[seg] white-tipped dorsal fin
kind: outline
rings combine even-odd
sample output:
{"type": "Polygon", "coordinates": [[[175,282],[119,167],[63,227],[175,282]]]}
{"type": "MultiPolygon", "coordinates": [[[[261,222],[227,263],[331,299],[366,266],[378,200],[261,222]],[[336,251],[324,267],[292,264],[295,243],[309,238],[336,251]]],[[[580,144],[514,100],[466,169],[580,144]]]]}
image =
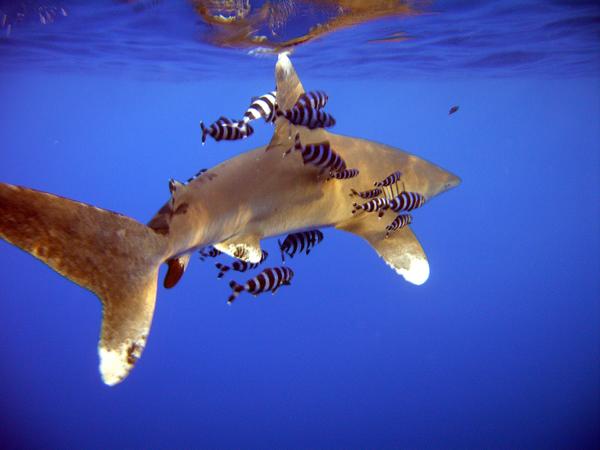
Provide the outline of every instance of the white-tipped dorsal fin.
{"type": "Polygon", "coordinates": [[[407,281],[413,284],[420,285],[426,282],[430,273],[428,261],[423,249],[411,229],[407,226],[385,238],[385,227],[375,214],[368,214],[363,217],[354,219],[337,226],[336,228],[355,234],[367,240],[388,265],[392,268],[407,281]]]}

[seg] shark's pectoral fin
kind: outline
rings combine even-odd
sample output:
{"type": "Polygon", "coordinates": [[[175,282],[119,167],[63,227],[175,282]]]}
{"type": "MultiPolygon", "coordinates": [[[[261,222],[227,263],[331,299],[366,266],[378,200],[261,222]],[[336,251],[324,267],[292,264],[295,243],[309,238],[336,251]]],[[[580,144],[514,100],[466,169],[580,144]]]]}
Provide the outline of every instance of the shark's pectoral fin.
{"type": "Polygon", "coordinates": [[[430,272],[427,258],[417,238],[408,226],[385,238],[385,228],[375,215],[370,214],[358,219],[353,219],[342,224],[338,224],[336,228],[358,235],[368,241],[389,266],[393,268],[398,274],[403,276],[405,280],[413,284],[420,285],[427,281],[430,272]]]}
{"type": "Polygon", "coordinates": [[[188,253],[181,256],[172,258],[167,261],[168,269],[164,279],[163,286],[168,289],[174,287],[179,281],[187,268],[190,258],[191,254],[188,253]]]}
{"type": "Polygon", "coordinates": [[[228,255],[246,262],[253,263],[257,263],[261,261],[263,254],[260,244],[260,237],[257,235],[239,235],[214,245],[215,248],[228,255]]]}

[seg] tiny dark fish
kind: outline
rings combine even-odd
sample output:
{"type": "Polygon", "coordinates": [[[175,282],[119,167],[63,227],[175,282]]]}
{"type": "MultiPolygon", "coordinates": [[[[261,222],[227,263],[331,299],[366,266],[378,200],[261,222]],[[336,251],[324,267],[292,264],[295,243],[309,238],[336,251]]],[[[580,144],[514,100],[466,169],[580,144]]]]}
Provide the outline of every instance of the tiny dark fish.
{"type": "Polygon", "coordinates": [[[215,247],[211,246],[210,247],[204,248],[199,251],[201,261],[204,261],[206,257],[207,258],[214,258],[222,254],[223,253],[215,248],[215,247]]]}
{"type": "Polygon", "coordinates": [[[399,214],[386,228],[386,238],[388,238],[390,234],[412,223],[412,216],[408,214],[399,214]]]}
{"type": "Polygon", "coordinates": [[[450,115],[455,113],[459,110],[459,106],[456,105],[451,107],[448,114],[450,115]]]}
{"type": "Polygon", "coordinates": [[[222,278],[227,271],[232,270],[239,272],[243,272],[254,269],[264,262],[268,256],[268,252],[263,251],[260,261],[256,263],[252,263],[244,261],[238,260],[233,262],[230,266],[224,265],[220,263],[216,263],[215,266],[220,270],[216,278],[222,278]]]}
{"type": "Polygon", "coordinates": [[[282,261],[285,261],[285,253],[292,259],[297,252],[305,251],[305,254],[308,255],[313,247],[320,243],[323,239],[323,233],[319,230],[310,230],[308,231],[300,232],[287,235],[283,242],[278,241],[279,247],[281,251],[282,261]]]}
{"type": "Polygon", "coordinates": [[[364,199],[370,199],[378,196],[382,194],[382,189],[378,188],[375,188],[375,189],[359,192],[351,188],[351,192],[350,196],[357,196],[364,199]]]}
{"type": "Polygon", "coordinates": [[[261,293],[270,291],[274,294],[283,285],[290,285],[291,279],[293,278],[294,272],[289,267],[275,267],[273,268],[267,268],[253,278],[249,280],[243,285],[231,280],[230,284],[229,284],[233,291],[228,300],[228,304],[230,304],[244,291],[245,291],[255,296],[261,293]]]}

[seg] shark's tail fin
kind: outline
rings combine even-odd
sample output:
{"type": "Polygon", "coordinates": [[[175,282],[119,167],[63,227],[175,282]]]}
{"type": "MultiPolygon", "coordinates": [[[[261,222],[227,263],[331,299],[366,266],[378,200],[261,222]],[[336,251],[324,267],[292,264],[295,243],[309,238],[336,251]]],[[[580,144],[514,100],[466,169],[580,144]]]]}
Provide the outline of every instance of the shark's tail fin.
{"type": "Polygon", "coordinates": [[[0,237],[30,253],[64,276],[96,294],[103,303],[103,318],[99,345],[100,371],[104,382],[109,385],[117,384],[127,376],[144,349],[154,311],[158,268],[165,258],[168,240],[149,228],[128,217],[46,193],[0,183],[0,237]]]}

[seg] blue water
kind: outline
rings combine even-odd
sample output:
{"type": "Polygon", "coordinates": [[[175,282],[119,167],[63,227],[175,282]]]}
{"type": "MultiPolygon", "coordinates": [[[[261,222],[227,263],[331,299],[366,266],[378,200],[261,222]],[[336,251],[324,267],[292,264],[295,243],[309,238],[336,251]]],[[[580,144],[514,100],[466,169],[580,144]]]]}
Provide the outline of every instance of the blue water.
{"type": "MultiPolygon", "coordinates": [[[[297,256],[291,264],[297,274],[291,287],[283,287],[275,296],[243,297],[229,308],[227,281],[217,279],[213,261],[201,262],[195,255],[181,283],[174,290],[159,289],[156,311],[146,351],[127,380],[113,388],[103,385],[98,373],[97,343],[101,308],[96,298],[27,254],[0,240],[0,445],[4,448],[554,448],[596,448],[600,447],[600,9],[594,2],[462,2],[434,2],[428,14],[381,20],[333,33],[296,49],[291,58],[306,88],[327,90],[337,123],[332,132],[375,140],[409,151],[459,175],[464,183],[425,205],[412,226],[429,258],[431,277],[423,286],[411,286],[389,268],[362,239],[327,229],[324,242],[307,257],[297,256]],[[368,42],[399,31],[412,37],[402,42],[368,42]],[[456,104],[460,111],[448,117],[448,108],[456,104]]],[[[47,191],[122,213],[146,223],[168,198],[168,178],[182,179],[268,141],[273,128],[257,123],[255,136],[242,142],[200,145],[199,121],[241,114],[251,97],[273,89],[274,56],[248,56],[248,49],[220,49],[201,37],[210,31],[184,2],[113,3],[64,2],[68,15],[44,25],[34,17],[25,17],[0,38],[0,181],[47,191]]],[[[275,240],[268,240],[264,248],[276,254],[275,240]]]]}

